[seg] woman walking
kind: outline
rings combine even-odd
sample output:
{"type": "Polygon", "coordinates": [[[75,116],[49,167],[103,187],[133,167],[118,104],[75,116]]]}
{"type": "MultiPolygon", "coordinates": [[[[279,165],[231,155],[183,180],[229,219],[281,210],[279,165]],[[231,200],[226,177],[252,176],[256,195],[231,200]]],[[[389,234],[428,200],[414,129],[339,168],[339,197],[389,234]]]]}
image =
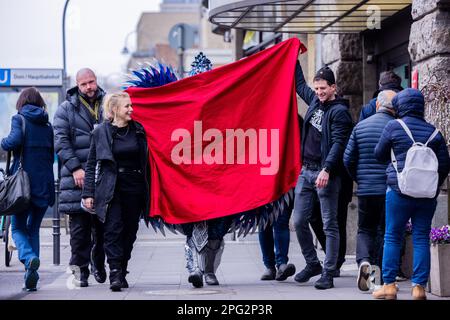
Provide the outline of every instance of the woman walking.
{"type": "MultiPolygon", "coordinates": [[[[393,152],[392,162],[387,166],[386,224],[382,270],[384,286],[373,293],[374,298],[381,299],[396,299],[397,293],[395,281],[400,265],[400,254],[405,226],[410,218],[412,223],[413,247],[414,254],[413,258],[412,297],[416,300],[426,300],[425,288],[430,272],[430,253],[429,236],[431,228],[431,223],[436,207],[440,187],[449,173],[450,161],[446,144],[442,135],[436,131],[435,127],[424,120],[424,98],[421,92],[415,89],[405,89],[396,95],[391,102],[400,120],[392,120],[388,122],[375,149],[375,156],[379,161],[388,162],[391,158],[391,152],[393,152]],[[400,189],[398,182],[399,172],[403,172],[406,168],[407,152],[414,143],[419,143],[429,147],[436,156],[438,177],[435,188],[430,189],[432,194],[430,198],[407,196],[404,188],[400,189]]],[[[429,165],[431,163],[421,163],[420,167],[429,165]]],[[[420,183],[425,184],[423,178],[420,183]]]]}
{"type": "Polygon", "coordinates": [[[140,217],[144,215],[148,217],[149,203],[149,164],[148,150],[145,132],[141,124],[131,119],[131,115],[133,111],[130,98],[127,93],[121,92],[107,95],[103,105],[106,121],[96,127],[92,134],[90,150],[85,171],[85,183],[82,196],[82,203],[85,208],[92,210],[104,224],[104,241],[105,251],[110,270],[110,290],[115,291],[121,291],[121,288],[129,288],[126,280],[127,268],[138,229],[140,217]]]}
{"type": "Polygon", "coordinates": [[[12,236],[18,250],[19,260],[24,264],[26,272],[24,277],[25,283],[24,289],[28,291],[36,291],[39,278],[38,269],[40,265],[39,255],[40,251],[39,231],[42,220],[48,207],[54,205],[54,185],[53,164],[54,160],[53,131],[52,127],[48,121],[48,114],[45,109],[46,105],[37,88],[32,87],[23,90],[18,99],[16,106],[18,113],[12,117],[11,130],[8,136],[1,141],[1,147],[6,151],[13,151],[14,159],[10,172],[15,173],[19,167],[19,163],[22,158],[22,166],[29,176],[31,195],[31,203],[29,209],[12,216],[12,236]]]}

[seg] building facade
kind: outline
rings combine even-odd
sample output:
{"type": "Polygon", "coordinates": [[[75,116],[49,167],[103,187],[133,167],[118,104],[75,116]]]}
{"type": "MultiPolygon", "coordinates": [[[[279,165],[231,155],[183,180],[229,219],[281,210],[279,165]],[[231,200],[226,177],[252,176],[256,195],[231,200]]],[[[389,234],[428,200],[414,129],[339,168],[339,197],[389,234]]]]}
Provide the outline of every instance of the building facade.
{"type": "MultiPolygon", "coordinates": [[[[450,0],[326,0],[209,0],[207,4],[209,11],[209,18],[216,26],[215,32],[222,33],[232,29],[237,35],[232,43],[235,60],[254,53],[289,37],[297,37],[308,47],[308,52],[298,58],[305,72],[307,80],[311,84],[314,72],[326,64],[335,71],[339,93],[350,100],[350,110],[355,123],[358,119],[361,107],[373,97],[378,85],[379,76],[382,71],[391,70],[401,77],[403,87],[417,87],[423,92],[426,99],[426,119],[439,127],[450,147],[450,0]],[[258,39],[256,46],[245,48],[245,39],[250,32],[258,39]]],[[[450,214],[449,205],[448,186],[445,182],[438,200],[438,206],[432,226],[441,226],[448,223],[450,214]]],[[[347,228],[348,234],[348,254],[354,254],[357,225],[357,201],[355,197],[350,205],[347,228]]],[[[303,115],[307,107],[300,102],[299,113],[303,115]]]]}

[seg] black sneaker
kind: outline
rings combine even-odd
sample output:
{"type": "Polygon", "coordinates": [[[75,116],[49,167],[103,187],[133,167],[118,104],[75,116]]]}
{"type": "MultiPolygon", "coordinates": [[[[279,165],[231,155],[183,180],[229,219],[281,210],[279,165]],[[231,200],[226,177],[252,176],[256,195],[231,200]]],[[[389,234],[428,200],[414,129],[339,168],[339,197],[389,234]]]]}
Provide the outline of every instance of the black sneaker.
{"type": "Polygon", "coordinates": [[[305,268],[300,272],[296,274],[294,279],[296,282],[303,283],[309,281],[310,278],[314,276],[320,275],[322,272],[322,267],[320,263],[313,265],[309,265],[307,264],[305,268]]]}
{"type": "Polygon", "coordinates": [[[106,270],[103,268],[104,269],[99,269],[94,271],[93,274],[96,281],[101,284],[105,282],[107,278],[106,270]]]}
{"type": "Polygon", "coordinates": [[[276,274],[275,280],[279,281],[283,281],[287,279],[289,277],[295,274],[296,269],[294,265],[292,264],[284,264],[280,265],[276,274]]]}
{"type": "Polygon", "coordinates": [[[265,281],[268,280],[274,280],[276,275],[276,271],[275,268],[266,268],[266,270],[262,275],[260,279],[261,280],[265,281]]]}
{"type": "Polygon", "coordinates": [[[321,277],[315,283],[315,288],[320,290],[329,289],[334,287],[333,280],[333,275],[325,272],[323,272],[321,277]]]}

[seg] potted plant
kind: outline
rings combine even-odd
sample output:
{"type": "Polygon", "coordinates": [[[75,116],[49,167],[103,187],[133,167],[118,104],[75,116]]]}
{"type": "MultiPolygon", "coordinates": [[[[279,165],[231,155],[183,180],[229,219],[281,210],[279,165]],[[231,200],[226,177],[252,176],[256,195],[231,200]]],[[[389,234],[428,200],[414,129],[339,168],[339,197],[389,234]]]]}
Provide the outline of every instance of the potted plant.
{"type": "Polygon", "coordinates": [[[431,262],[430,281],[431,293],[442,297],[446,297],[450,296],[450,225],[446,225],[439,228],[432,228],[430,233],[431,251],[431,262]]]}

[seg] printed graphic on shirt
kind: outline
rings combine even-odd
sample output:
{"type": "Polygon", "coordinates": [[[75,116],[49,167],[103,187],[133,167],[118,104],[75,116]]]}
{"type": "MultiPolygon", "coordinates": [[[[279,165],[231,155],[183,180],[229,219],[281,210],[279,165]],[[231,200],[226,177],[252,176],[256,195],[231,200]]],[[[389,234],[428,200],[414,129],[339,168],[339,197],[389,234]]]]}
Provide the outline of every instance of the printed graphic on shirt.
{"type": "Polygon", "coordinates": [[[317,109],[313,114],[310,120],[310,124],[316,128],[319,132],[322,132],[322,120],[324,112],[323,110],[319,109],[317,109]]]}

